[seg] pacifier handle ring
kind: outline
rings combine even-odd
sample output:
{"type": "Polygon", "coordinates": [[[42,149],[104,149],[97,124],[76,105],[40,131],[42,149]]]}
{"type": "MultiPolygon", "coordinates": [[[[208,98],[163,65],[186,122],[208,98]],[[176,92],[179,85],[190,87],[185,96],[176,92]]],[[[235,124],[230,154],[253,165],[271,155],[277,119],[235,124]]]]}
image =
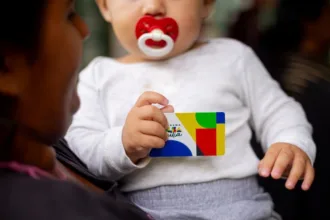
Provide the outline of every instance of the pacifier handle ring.
{"type": "Polygon", "coordinates": [[[166,56],[166,55],[170,53],[174,47],[174,43],[173,39],[165,34],[161,34],[161,39],[159,40],[163,40],[166,42],[166,46],[163,48],[158,49],[152,48],[146,45],[146,41],[154,38],[154,35],[152,31],[151,33],[147,33],[142,35],[138,40],[138,45],[141,51],[145,53],[148,56],[157,58],[166,56]]]}

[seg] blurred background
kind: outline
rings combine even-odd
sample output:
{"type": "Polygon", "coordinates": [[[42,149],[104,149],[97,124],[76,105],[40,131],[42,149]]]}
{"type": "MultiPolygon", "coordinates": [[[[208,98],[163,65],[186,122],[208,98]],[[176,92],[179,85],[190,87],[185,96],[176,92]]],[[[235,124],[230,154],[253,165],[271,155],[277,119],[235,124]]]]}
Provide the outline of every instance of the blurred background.
{"type": "MultiPolygon", "coordinates": [[[[330,41],[330,0],[216,0],[216,7],[213,14],[206,23],[205,32],[206,37],[230,37],[245,43],[253,49],[271,75],[279,84],[285,92],[300,103],[304,109],[308,119],[313,126],[313,137],[317,146],[317,154],[314,166],[316,171],[316,178],[311,190],[304,193],[299,187],[292,191],[284,189],[284,180],[259,179],[260,183],[273,197],[275,204],[275,208],[282,216],[284,220],[298,220],[305,219],[326,220],[330,219],[329,205],[330,193],[330,165],[328,159],[330,152],[330,63],[329,55],[330,41]]],[[[82,68],[88,64],[92,59],[98,56],[105,56],[118,57],[124,55],[125,51],[121,48],[112,32],[111,26],[103,21],[94,0],[79,0],[77,4],[77,9],[89,25],[92,35],[85,43],[85,49],[82,68]]],[[[254,137],[252,144],[257,155],[261,158],[264,155],[258,142],[254,137]]]]}

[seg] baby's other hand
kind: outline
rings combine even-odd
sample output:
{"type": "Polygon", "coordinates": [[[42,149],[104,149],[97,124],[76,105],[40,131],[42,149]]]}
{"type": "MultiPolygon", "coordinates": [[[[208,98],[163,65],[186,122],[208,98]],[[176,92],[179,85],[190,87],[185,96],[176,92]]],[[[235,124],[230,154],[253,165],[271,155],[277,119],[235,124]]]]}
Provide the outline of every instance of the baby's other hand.
{"type": "Polygon", "coordinates": [[[286,184],[286,188],[290,190],[294,189],[297,183],[300,179],[304,179],[302,186],[303,191],[309,190],[313,182],[314,178],[314,169],[309,158],[306,153],[296,146],[290,144],[284,143],[275,143],[267,151],[265,156],[258,166],[259,174],[263,177],[269,177],[270,175],[275,179],[279,179],[284,176],[288,177],[286,184]]]}

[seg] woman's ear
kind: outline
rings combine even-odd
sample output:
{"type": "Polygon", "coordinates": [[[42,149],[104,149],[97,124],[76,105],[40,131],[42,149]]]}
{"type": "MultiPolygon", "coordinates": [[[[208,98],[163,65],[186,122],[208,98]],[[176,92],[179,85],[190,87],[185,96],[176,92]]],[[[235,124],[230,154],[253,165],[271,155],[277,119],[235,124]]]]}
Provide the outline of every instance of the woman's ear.
{"type": "Polygon", "coordinates": [[[206,19],[211,16],[212,13],[214,9],[215,1],[216,0],[204,0],[203,3],[203,19],[206,19]]]}
{"type": "Polygon", "coordinates": [[[103,17],[107,22],[111,23],[112,19],[111,13],[109,5],[109,0],[96,0],[96,2],[103,17]]]}
{"type": "Polygon", "coordinates": [[[0,93],[5,94],[11,96],[19,96],[19,95],[23,90],[24,86],[26,85],[28,74],[26,71],[25,67],[27,66],[27,62],[25,57],[24,56],[16,55],[12,55],[0,56],[0,93]]]}

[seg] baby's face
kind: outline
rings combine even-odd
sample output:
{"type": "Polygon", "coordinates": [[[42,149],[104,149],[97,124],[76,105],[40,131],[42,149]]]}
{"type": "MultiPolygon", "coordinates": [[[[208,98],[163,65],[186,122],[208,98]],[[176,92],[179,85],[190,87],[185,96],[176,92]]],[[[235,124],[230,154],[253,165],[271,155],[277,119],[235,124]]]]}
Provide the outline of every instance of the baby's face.
{"type": "Polygon", "coordinates": [[[138,48],[135,32],[136,25],[140,18],[146,15],[150,15],[156,18],[171,17],[178,23],[179,29],[179,35],[172,52],[165,58],[169,58],[180,54],[192,47],[199,37],[204,19],[208,17],[213,5],[214,0],[97,0],[102,13],[105,19],[109,22],[111,22],[115,33],[122,46],[131,54],[137,57],[143,58],[147,58],[138,48]]]}

